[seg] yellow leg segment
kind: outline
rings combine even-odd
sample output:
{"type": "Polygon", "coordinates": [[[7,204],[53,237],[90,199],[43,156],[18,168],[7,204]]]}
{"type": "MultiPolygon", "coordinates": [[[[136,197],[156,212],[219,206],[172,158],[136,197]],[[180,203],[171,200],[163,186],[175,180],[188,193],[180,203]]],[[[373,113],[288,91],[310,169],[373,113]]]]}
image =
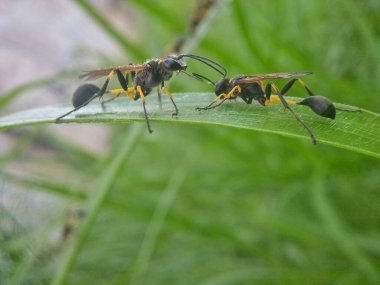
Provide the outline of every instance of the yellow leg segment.
{"type": "MultiPolygon", "coordinates": [[[[281,102],[280,98],[276,95],[272,95],[270,98],[270,99],[265,101],[265,105],[269,105],[269,103],[272,103],[281,102]]],[[[285,98],[286,103],[288,103],[290,105],[297,105],[297,101],[291,100],[286,100],[285,98]]]]}
{"type": "Polygon", "coordinates": [[[172,95],[168,89],[164,86],[162,86],[162,89],[167,96],[171,99],[173,98],[172,95]]]}
{"type": "Polygon", "coordinates": [[[235,87],[231,89],[231,90],[225,97],[226,99],[230,99],[235,91],[238,90],[239,94],[241,91],[241,87],[238,85],[235,86],[235,87]]]}
{"type": "MultiPolygon", "coordinates": [[[[266,97],[265,102],[265,106],[268,106],[270,103],[281,102],[281,100],[278,95],[272,94],[268,100],[266,97]]],[[[281,91],[279,89],[275,84],[270,83],[272,87],[275,91],[278,94],[280,94],[281,91]]],[[[297,103],[297,101],[292,100],[288,100],[284,99],[288,105],[296,105],[297,103]]],[[[267,84],[266,86],[268,86],[267,84]]]]}
{"type": "Polygon", "coordinates": [[[139,84],[136,88],[136,89],[140,96],[142,102],[144,103],[145,101],[145,96],[142,90],[140,85],[139,84]]]}
{"type": "Polygon", "coordinates": [[[228,95],[224,93],[223,93],[219,95],[212,101],[215,103],[217,102],[223,98],[226,98],[224,97],[228,95]]]}
{"type": "Polygon", "coordinates": [[[113,69],[107,76],[107,79],[110,79],[114,76],[115,72],[113,69]]]}
{"type": "Polygon", "coordinates": [[[129,87],[128,90],[120,89],[122,88],[118,89],[112,89],[108,91],[111,94],[125,93],[129,98],[134,99],[133,93],[134,89],[134,87],[129,87]]]}
{"type": "Polygon", "coordinates": [[[151,133],[154,131],[151,128],[148,116],[145,105],[145,96],[140,85],[137,85],[136,87],[136,91],[139,93],[143,107],[144,111],[144,114],[147,126],[149,133],[151,133]]]}
{"type": "Polygon", "coordinates": [[[238,90],[238,92],[241,92],[241,87],[238,85],[237,85],[233,88],[232,88],[228,94],[224,93],[221,94],[214,99],[214,101],[215,103],[224,98],[226,99],[230,99],[235,91],[238,90]]]}
{"type": "Polygon", "coordinates": [[[304,81],[303,80],[298,78],[298,82],[305,88],[307,87],[304,81]]]}
{"type": "Polygon", "coordinates": [[[161,87],[162,89],[169,98],[174,106],[175,110],[174,114],[173,112],[172,115],[173,116],[177,116],[178,114],[178,109],[173,99],[172,95],[168,89],[164,86],[161,87]]]}
{"type": "MultiPolygon", "coordinates": [[[[276,95],[272,95],[270,99],[265,101],[265,104],[266,106],[270,104],[269,103],[281,102],[280,98],[276,95]]],[[[290,105],[296,105],[297,103],[297,101],[291,100],[284,100],[290,105]]]]}

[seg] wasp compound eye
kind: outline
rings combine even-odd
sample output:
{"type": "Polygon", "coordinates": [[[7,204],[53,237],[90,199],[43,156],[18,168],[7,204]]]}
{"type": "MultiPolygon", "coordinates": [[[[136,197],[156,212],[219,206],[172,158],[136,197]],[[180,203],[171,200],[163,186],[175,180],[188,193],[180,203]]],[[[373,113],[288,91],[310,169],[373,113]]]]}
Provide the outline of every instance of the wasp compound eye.
{"type": "Polygon", "coordinates": [[[188,67],[187,66],[182,59],[176,59],[169,57],[168,57],[163,60],[164,65],[167,70],[174,71],[184,70],[188,67]]]}
{"type": "Polygon", "coordinates": [[[74,93],[72,99],[72,103],[75,108],[76,108],[84,104],[89,100],[97,93],[101,90],[95,85],[91,84],[85,84],[80,86],[79,86],[74,93]]]}
{"type": "Polygon", "coordinates": [[[334,119],[336,114],[336,110],[335,107],[332,102],[325,97],[321,96],[310,96],[298,103],[300,105],[304,105],[308,106],[317,114],[323,117],[334,119]]]}

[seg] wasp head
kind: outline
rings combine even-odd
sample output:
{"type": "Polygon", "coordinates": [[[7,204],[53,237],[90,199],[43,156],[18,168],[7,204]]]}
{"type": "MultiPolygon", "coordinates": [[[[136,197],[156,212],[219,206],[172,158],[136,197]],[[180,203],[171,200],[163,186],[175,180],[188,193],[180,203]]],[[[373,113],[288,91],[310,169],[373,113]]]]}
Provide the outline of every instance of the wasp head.
{"type": "Polygon", "coordinates": [[[227,78],[223,78],[215,83],[215,93],[217,96],[223,93],[228,93],[229,83],[229,79],[227,78]]]}
{"type": "Polygon", "coordinates": [[[163,63],[165,67],[168,71],[179,71],[186,70],[187,66],[182,57],[181,58],[173,56],[167,56],[164,60],[163,58],[163,63]]]}

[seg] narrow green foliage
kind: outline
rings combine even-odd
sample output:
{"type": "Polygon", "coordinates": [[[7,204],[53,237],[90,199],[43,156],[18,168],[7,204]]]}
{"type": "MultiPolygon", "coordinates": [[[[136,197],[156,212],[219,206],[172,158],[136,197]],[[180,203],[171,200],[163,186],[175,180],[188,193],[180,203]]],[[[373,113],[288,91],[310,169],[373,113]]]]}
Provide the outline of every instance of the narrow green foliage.
{"type": "MultiPolygon", "coordinates": [[[[154,128],[155,122],[204,124],[225,126],[248,129],[294,137],[299,137],[309,140],[307,133],[280,104],[272,104],[267,109],[257,104],[247,105],[241,102],[229,102],[216,109],[207,111],[195,111],[196,107],[205,105],[214,98],[211,94],[198,93],[174,94],[180,110],[179,117],[171,118],[170,102],[165,101],[164,110],[160,111],[157,103],[148,101],[148,110],[154,128]]],[[[309,127],[317,138],[318,143],[323,143],[355,151],[380,158],[380,115],[369,111],[355,112],[338,111],[336,119],[332,120],[316,116],[309,108],[302,106],[292,107],[299,116],[309,127]]],[[[109,102],[104,113],[98,102],[93,103],[79,111],[62,120],[63,123],[124,123],[134,121],[144,121],[144,116],[140,103],[124,99],[120,99],[109,102]]],[[[0,129],[6,129],[43,123],[55,123],[55,118],[69,110],[67,107],[50,107],[25,111],[0,118],[0,129]]],[[[358,110],[357,108],[340,104],[335,105],[341,109],[358,110]]]]}
{"type": "Polygon", "coordinates": [[[86,217],[80,229],[63,262],[58,271],[52,284],[56,285],[65,284],[65,281],[75,261],[76,257],[80,252],[82,246],[86,240],[87,236],[93,225],[97,216],[103,205],[105,199],[110,191],[115,179],[118,175],[142,132],[142,127],[135,127],[130,133],[126,134],[124,139],[121,143],[120,146],[121,151],[111,160],[104,173],[100,176],[98,181],[97,181],[93,195],[88,199],[86,207],[86,217]]]}

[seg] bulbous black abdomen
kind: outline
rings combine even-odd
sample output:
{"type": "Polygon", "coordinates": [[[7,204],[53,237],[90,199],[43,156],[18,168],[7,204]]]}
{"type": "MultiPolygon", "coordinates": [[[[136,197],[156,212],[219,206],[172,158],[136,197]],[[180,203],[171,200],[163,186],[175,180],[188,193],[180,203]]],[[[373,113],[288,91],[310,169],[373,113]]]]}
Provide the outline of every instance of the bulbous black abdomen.
{"type": "Polygon", "coordinates": [[[72,99],[72,103],[75,108],[76,108],[82,105],[92,98],[94,95],[100,91],[99,87],[95,86],[97,85],[89,84],[84,84],[80,86],[79,86],[74,93],[72,99]]]}
{"type": "Polygon", "coordinates": [[[325,97],[323,96],[310,96],[298,103],[300,105],[304,105],[308,106],[317,114],[323,117],[334,119],[336,115],[336,111],[335,107],[332,102],[325,97]]]}

